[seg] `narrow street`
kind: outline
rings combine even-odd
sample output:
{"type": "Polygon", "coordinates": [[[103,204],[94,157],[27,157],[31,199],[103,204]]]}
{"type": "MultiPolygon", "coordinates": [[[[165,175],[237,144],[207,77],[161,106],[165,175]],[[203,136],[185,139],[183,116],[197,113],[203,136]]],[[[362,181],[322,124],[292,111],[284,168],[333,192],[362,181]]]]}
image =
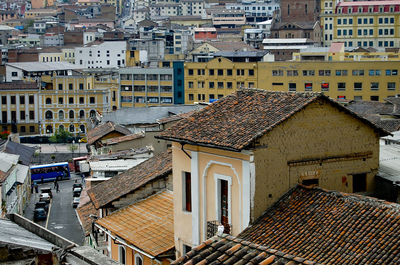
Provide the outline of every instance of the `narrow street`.
{"type": "Polygon", "coordinates": [[[71,179],[58,182],[60,191],[56,192],[53,182],[49,183],[39,184],[39,193],[34,192],[31,196],[31,199],[25,211],[24,216],[32,221],[33,219],[34,204],[39,201],[40,189],[43,188],[47,188],[51,187],[53,196],[49,209],[49,213],[46,221],[38,221],[37,223],[53,232],[74,242],[82,246],[84,239],[83,232],[78,220],[75,209],[72,206],[72,186],[75,181],[81,183],[81,178],[71,172],[71,179]]]}

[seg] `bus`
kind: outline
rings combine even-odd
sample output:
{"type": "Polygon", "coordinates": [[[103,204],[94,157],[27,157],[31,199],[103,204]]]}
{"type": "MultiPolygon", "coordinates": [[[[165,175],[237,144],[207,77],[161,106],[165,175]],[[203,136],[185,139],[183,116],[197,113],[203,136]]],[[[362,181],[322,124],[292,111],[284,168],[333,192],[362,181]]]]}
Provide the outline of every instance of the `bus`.
{"type": "Polygon", "coordinates": [[[31,177],[32,183],[36,183],[53,181],[57,179],[58,180],[70,179],[70,171],[69,167],[68,162],[60,162],[62,163],[57,163],[40,165],[32,166],[30,167],[31,173],[31,177]]]}

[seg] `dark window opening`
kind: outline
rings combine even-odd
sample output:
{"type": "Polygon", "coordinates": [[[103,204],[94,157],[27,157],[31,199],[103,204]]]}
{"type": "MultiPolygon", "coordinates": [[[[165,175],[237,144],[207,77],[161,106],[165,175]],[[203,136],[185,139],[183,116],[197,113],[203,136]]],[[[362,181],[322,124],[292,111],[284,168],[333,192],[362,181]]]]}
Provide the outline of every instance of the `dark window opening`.
{"type": "Polygon", "coordinates": [[[367,189],[367,184],[366,179],[367,181],[367,174],[365,173],[361,173],[363,174],[354,174],[353,177],[353,191],[354,193],[359,192],[365,192],[367,189]]]}

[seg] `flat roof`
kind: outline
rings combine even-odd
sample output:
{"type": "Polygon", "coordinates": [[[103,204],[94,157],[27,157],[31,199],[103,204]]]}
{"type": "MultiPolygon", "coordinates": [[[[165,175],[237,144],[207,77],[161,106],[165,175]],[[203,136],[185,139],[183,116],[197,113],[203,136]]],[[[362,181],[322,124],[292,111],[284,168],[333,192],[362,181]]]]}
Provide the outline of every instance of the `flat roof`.
{"type": "Polygon", "coordinates": [[[17,63],[6,63],[6,66],[10,66],[29,72],[49,71],[66,70],[80,69],[83,67],[77,65],[66,62],[19,62],[17,63]]]}
{"type": "Polygon", "coordinates": [[[275,44],[285,44],[302,43],[307,43],[307,38],[288,38],[286,39],[264,39],[262,43],[265,44],[270,44],[268,43],[275,44]]]}

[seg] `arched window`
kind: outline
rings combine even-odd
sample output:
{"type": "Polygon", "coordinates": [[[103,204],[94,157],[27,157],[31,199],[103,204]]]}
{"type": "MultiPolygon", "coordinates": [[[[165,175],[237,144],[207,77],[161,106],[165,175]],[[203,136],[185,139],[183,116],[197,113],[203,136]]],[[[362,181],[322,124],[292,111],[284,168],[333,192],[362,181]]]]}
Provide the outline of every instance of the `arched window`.
{"type": "Polygon", "coordinates": [[[64,131],[65,130],[64,125],[60,125],[59,128],[59,132],[64,131]]]}
{"type": "Polygon", "coordinates": [[[119,246],[119,263],[125,265],[126,263],[126,251],[124,246],[119,246]]]}
{"type": "Polygon", "coordinates": [[[85,114],[84,110],[80,110],[79,113],[79,118],[82,118],[80,119],[85,118],[85,114]]]}
{"type": "Polygon", "coordinates": [[[75,132],[75,128],[74,125],[71,124],[69,127],[69,131],[71,132],[75,132]]]}
{"type": "Polygon", "coordinates": [[[96,115],[96,111],[95,110],[91,110],[90,113],[90,117],[95,117],[96,115]]]}
{"type": "Polygon", "coordinates": [[[47,119],[53,119],[53,115],[52,111],[48,110],[47,112],[46,110],[45,117],[47,119]]]}
{"type": "Polygon", "coordinates": [[[52,104],[52,102],[51,98],[46,98],[46,104],[52,104]]]}
{"type": "Polygon", "coordinates": [[[70,119],[74,119],[74,112],[75,111],[71,110],[69,112],[69,117],[70,119]]]}
{"type": "Polygon", "coordinates": [[[46,133],[53,133],[53,127],[51,125],[47,125],[49,126],[46,126],[46,133]]]}
{"type": "Polygon", "coordinates": [[[143,265],[143,259],[140,254],[135,254],[135,264],[133,265],[143,265]]]}
{"type": "Polygon", "coordinates": [[[85,125],[80,125],[80,131],[81,133],[85,133],[85,125]]]}
{"type": "Polygon", "coordinates": [[[63,120],[64,118],[64,114],[63,110],[60,110],[58,115],[60,120],[63,120]]]}

